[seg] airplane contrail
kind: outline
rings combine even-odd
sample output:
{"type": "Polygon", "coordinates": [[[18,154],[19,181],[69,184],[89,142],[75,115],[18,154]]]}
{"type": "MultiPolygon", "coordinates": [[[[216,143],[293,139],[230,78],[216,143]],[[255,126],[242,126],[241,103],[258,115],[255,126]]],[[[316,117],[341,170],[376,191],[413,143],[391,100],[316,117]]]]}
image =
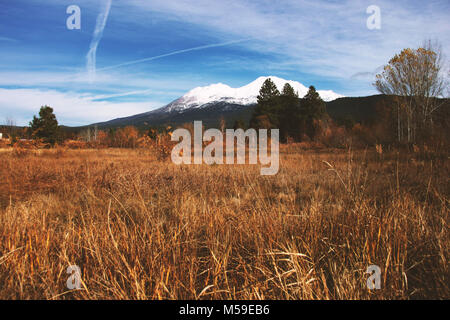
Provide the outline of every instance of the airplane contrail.
{"type": "Polygon", "coordinates": [[[108,70],[117,68],[130,65],[146,62],[162,58],[179,54],[188,52],[201,50],[205,49],[218,47],[225,46],[250,40],[252,39],[243,39],[239,40],[225,42],[207,45],[190,48],[176,51],[156,56],[131,61],[111,66],[100,68],[97,70],[108,70]]]}
{"type": "Polygon", "coordinates": [[[374,77],[375,76],[379,73],[383,71],[384,67],[385,66],[379,66],[379,67],[374,70],[375,71],[369,72],[359,72],[354,74],[349,78],[353,80],[364,78],[374,77]]]}
{"type": "Polygon", "coordinates": [[[0,41],[14,42],[18,42],[17,41],[16,39],[8,38],[9,37],[4,37],[0,36],[0,41]]]}
{"type": "Polygon", "coordinates": [[[95,78],[96,72],[96,54],[99,43],[103,35],[103,33],[109,14],[112,2],[112,0],[107,0],[105,10],[97,16],[96,26],[93,35],[89,50],[86,57],[86,66],[90,81],[92,82],[95,78]]]}
{"type": "Polygon", "coordinates": [[[133,95],[137,95],[141,94],[150,93],[154,91],[153,89],[145,89],[147,90],[142,90],[127,92],[115,94],[108,95],[98,96],[91,100],[95,101],[102,100],[103,100],[120,97],[128,96],[133,95]]]}

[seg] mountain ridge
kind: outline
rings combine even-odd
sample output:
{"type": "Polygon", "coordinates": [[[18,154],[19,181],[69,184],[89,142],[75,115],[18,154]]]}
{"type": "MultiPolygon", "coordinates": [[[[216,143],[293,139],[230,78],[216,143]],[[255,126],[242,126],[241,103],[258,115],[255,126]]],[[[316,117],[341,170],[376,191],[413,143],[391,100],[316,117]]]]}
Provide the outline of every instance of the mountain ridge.
{"type": "MultiPolygon", "coordinates": [[[[270,78],[275,84],[280,92],[286,83],[290,84],[298,94],[300,98],[304,97],[307,93],[309,89],[299,82],[291,80],[287,80],[274,76],[267,76],[265,77],[260,77],[248,84],[238,88],[234,88],[222,83],[213,84],[206,86],[194,88],[181,97],[158,109],[138,114],[93,124],[102,127],[106,127],[130,125],[142,126],[147,125],[160,125],[164,123],[178,123],[183,120],[183,116],[188,123],[194,115],[202,118],[194,120],[200,120],[206,118],[213,120],[215,116],[223,116],[227,117],[233,114],[232,118],[236,117],[240,113],[246,114],[245,119],[249,117],[247,114],[253,110],[253,106],[257,105],[257,98],[261,87],[266,80],[270,78]],[[244,109],[248,109],[246,113],[244,109]]],[[[329,102],[345,96],[336,93],[331,90],[317,90],[324,101],[329,102]]]]}

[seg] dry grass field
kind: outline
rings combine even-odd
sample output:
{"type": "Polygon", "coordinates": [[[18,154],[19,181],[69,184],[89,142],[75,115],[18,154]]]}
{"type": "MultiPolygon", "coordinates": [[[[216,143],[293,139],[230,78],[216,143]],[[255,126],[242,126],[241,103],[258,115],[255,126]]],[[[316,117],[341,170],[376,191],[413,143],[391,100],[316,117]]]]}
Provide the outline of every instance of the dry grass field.
{"type": "Polygon", "coordinates": [[[281,147],[280,172],[275,176],[260,176],[260,166],[237,165],[233,166],[176,166],[168,160],[160,160],[150,151],[141,149],[65,150],[61,149],[18,152],[0,151],[0,299],[389,299],[450,298],[448,259],[450,242],[448,229],[449,183],[449,159],[447,154],[438,156],[421,152],[411,153],[393,151],[376,152],[375,148],[357,151],[347,150],[306,151],[294,145],[281,147]],[[69,265],[79,265],[82,273],[82,290],[70,291],[66,286],[69,265]],[[381,266],[381,290],[368,291],[366,268],[373,264],[381,266]]]}

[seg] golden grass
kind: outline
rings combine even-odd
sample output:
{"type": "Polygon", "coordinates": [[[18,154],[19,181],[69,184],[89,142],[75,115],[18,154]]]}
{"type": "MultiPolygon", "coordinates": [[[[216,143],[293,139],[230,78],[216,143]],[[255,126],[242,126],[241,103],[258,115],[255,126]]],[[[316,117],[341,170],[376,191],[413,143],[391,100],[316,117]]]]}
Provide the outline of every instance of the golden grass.
{"type": "Polygon", "coordinates": [[[20,155],[9,152],[0,152],[0,299],[371,299],[450,298],[448,265],[449,245],[448,219],[449,157],[433,158],[395,152],[357,151],[305,151],[283,145],[279,172],[275,177],[260,176],[259,166],[176,166],[168,161],[161,161],[149,151],[112,149],[94,150],[42,150],[20,155]],[[366,288],[366,268],[372,264],[380,265],[382,272],[382,290],[370,291],[366,288]],[[66,289],[67,267],[75,264],[81,267],[83,289],[77,292],[66,289]]]}

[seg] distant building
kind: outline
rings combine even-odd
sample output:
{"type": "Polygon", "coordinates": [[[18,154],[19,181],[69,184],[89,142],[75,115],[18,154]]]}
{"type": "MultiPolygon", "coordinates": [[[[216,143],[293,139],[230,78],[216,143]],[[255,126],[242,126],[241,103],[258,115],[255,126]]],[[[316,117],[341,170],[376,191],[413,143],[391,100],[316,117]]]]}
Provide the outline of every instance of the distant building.
{"type": "Polygon", "coordinates": [[[4,134],[0,133],[0,140],[2,140],[2,137],[3,135],[4,134]]]}

